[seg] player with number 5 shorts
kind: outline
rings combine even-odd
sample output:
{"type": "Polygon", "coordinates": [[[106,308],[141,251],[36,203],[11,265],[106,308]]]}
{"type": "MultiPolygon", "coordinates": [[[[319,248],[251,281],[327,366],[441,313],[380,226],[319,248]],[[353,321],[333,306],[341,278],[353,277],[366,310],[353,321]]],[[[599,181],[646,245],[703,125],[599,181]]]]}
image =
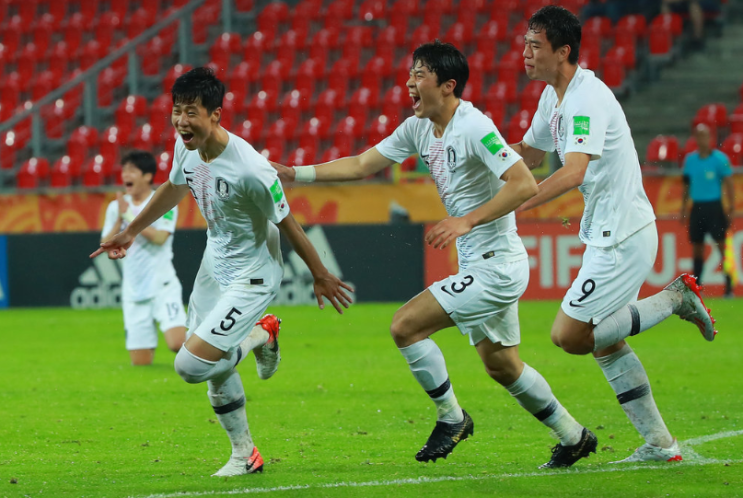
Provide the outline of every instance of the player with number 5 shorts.
{"type": "Polygon", "coordinates": [[[583,195],[585,204],[579,235],[586,248],[579,273],[564,297],[551,331],[552,341],[568,353],[585,355],[592,353],[614,391],[621,406],[646,443],[622,462],[674,461],[683,459],[676,439],[671,436],[655,404],[647,375],[637,356],[624,339],[648,329],[674,314],[696,325],[709,342],[715,337],[714,322],[703,304],[699,288],[691,275],[682,275],[656,295],[637,302],[640,289],[655,261],[658,245],[654,213],[643,187],[639,163],[628,124],[620,105],[609,88],[591,72],[578,66],[581,26],[577,17],[562,7],[548,5],[536,12],[529,20],[524,52],[526,73],[529,78],[547,82],[530,127],[520,143],[513,146],[531,169],[541,163],[546,151],[557,151],[563,167],[539,184],[539,193],[524,204],[519,210],[532,209],[577,187],[583,195]]]}
{"type": "Polygon", "coordinates": [[[389,137],[359,156],[340,159],[316,166],[288,168],[274,163],[283,179],[305,181],[336,181],[360,179],[376,173],[417,153],[427,165],[449,217],[434,226],[426,236],[426,241],[434,247],[444,249],[456,241],[459,265],[459,273],[433,284],[394,313],[390,330],[394,340],[414,376],[436,406],[437,420],[433,432],[416,456],[418,461],[429,461],[447,457],[459,442],[474,433],[473,418],[458,405],[442,352],[429,336],[440,330],[456,326],[476,349],[489,375],[508,390],[521,406],[554,432],[560,440],[563,457],[559,466],[569,466],[596,449],[596,437],[574,419],[556,399],[544,378],[533,368],[521,360],[518,351],[520,340],[518,301],[528,285],[529,269],[526,251],[517,233],[513,210],[536,193],[537,185],[523,161],[505,142],[493,122],[470,103],[461,99],[469,74],[467,59],[454,46],[436,41],[419,47],[413,53],[411,72],[406,86],[412,100],[415,116],[408,118],[389,137]]]}
{"type": "Polygon", "coordinates": [[[175,359],[175,370],[188,383],[207,382],[209,400],[232,445],[232,456],[214,476],[233,476],[263,471],[263,459],[254,444],[248,427],[243,384],[235,367],[253,350],[259,376],[266,379],[275,373],[280,358],[278,346],[279,320],[273,315],[261,317],[278,292],[283,273],[278,231],[286,236],[296,252],[307,265],[314,279],[314,291],[321,309],[326,297],[339,313],[352,301],[346,292],[350,287],[328,272],[303,230],[292,215],[276,172],[264,157],[249,144],[220,126],[225,88],[209,68],[196,68],[179,77],[172,87],[173,106],[171,120],[178,134],[170,178],[155,193],[152,199],[124,231],[103,244],[91,257],[106,251],[111,259],[123,258],[136,235],[191,193],[207,223],[207,246],[197,275],[188,310],[188,337],[175,359]]]}

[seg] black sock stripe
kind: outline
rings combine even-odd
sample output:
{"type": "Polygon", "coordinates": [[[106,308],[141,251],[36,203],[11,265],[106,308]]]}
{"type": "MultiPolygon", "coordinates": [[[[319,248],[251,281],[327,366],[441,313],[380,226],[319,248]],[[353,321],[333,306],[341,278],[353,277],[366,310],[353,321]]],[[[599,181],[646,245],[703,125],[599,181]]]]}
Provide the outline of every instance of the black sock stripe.
{"type": "Polygon", "coordinates": [[[650,388],[649,384],[645,383],[628,391],[618,394],[617,398],[620,404],[624,404],[631,401],[638,399],[649,394],[650,392],[650,388]]]}
{"type": "Polygon", "coordinates": [[[558,405],[556,400],[552,400],[548,405],[548,406],[533,415],[541,422],[542,422],[550,416],[556,411],[558,405]]]}
{"type": "Polygon", "coordinates": [[[214,411],[216,415],[225,414],[243,407],[246,401],[245,396],[241,396],[240,398],[232,402],[225,405],[219,406],[213,406],[214,411]]]}
{"type": "Polygon", "coordinates": [[[437,398],[443,396],[451,387],[450,379],[447,377],[446,381],[436,388],[431,390],[426,391],[428,395],[432,398],[437,398]]]}
{"type": "Polygon", "coordinates": [[[628,304],[628,308],[630,312],[631,318],[631,327],[630,336],[636,336],[640,331],[640,316],[636,306],[632,304],[628,304]]]}

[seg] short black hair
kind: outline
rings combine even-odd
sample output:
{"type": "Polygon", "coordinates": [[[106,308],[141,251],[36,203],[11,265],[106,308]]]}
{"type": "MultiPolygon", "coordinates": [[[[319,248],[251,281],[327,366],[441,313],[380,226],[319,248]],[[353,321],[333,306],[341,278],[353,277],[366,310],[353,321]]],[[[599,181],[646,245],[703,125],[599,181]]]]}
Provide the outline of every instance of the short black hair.
{"type": "Polygon", "coordinates": [[[437,76],[437,81],[439,85],[451,79],[456,80],[456,85],[453,92],[456,98],[461,97],[469,77],[469,66],[466,58],[453,44],[441,42],[438,39],[433,42],[420,45],[413,53],[413,68],[419,62],[437,76]]]}
{"type": "Polygon", "coordinates": [[[535,31],[545,30],[547,39],[550,43],[554,51],[566,45],[570,47],[570,54],[567,61],[571,64],[577,64],[579,59],[579,54],[582,31],[580,21],[573,13],[562,7],[555,5],[549,5],[541,8],[530,17],[528,24],[528,29],[535,31]]]}
{"type": "Polygon", "coordinates": [[[217,78],[213,70],[207,67],[197,67],[185,73],[176,79],[172,87],[171,92],[174,105],[181,104],[193,104],[198,100],[203,107],[204,106],[210,115],[215,109],[223,107],[223,99],[226,91],[224,83],[217,78]]]}
{"type": "Polygon", "coordinates": [[[150,173],[152,176],[149,183],[152,183],[157,170],[157,165],[155,157],[150,152],[138,150],[134,150],[123,156],[121,163],[123,165],[130,163],[140,170],[144,174],[150,173]]]}

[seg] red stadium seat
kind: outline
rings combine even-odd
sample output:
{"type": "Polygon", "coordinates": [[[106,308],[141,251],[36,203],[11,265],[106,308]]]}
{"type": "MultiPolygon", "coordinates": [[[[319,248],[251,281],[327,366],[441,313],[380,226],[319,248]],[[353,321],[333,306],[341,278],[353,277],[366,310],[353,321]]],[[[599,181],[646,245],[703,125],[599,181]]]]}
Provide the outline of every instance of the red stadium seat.
{"type": "Polygon", "coordinates": [[[478,51],[468,58],[468,62],[470,70],[470,74],[474,73],[478,73],[486,75],[492,75],[495,70],[495,57],[496,55],[494,50],[487,52],[482,52],[478,51]]]}
{"type": "Polygon", "coordinates": [[[403,17],[406,19],[411,16],[416,16],[419,14],[420,6],[420,0],[396,0],[392,5],[390,12],[390,18],[403,17]]]}
{"type": "Polygon", "coordinates": [[[508,124],[508,135],[507,139],[508,143],[516,143],[521,142],[526,132],[531,124],[533,114],[527,110],[522,110],[512,116],[508,124]]]}
{"type": "Polygon", "coordinates": [[[613,90],[622,90],[624,86],[625,71],[623,65],[617,61],[609,62],[611,61],[604,61],[603,70],[603,80],[606,85],[613,90]]]}
{"type": "Polygon", "coordinates": [[[463,92],[462,97],[465,100],[473,103],[477,107],[479,107],[483,96],[483,77],[481,73],[471,72],[468,80],[463,92]]]}
{"type": "Polygon", "coordinates": [[[521,92],[521,108],[529,110],[533,113],[536,112],[537,106],[543,91],[547,84],[541,81],[531,80],[521,92]]]}
{"type": "Polygon", "coordinates": [[[67,17],[68,13],[68,0],[58,0],[54,1],[49,1],[47,4],[48,13],[54,18],[53,25],[55,30],[59,27],[62,21],[67,17]]]}
{"type": "Polygon", "coordinates": [[[491,99],[486,99],[486,105],[484,113],[487,116],[491,119],[499,130],[503,129],[503,125],[506,114],[506,105],[505,101],[501,100],[491,99]]]}
{"type": "Polygon", "coordinates": [[[42,14],[42,16],[35,20],[31,27],[33,42],[41,54],[45,53],[49,47],[54,32],[55,20],[54,16],[48,13],[42,14]]]}
{"type": "Polygon", "coordinates": [[[276,31],[279,25],[288,21],[289,17],[289,6],[285,3],[280,1],[268,3],[258,15],[257,19],[258,29],[262,31],[267,30],[272,31],[276,31]]]}
{"type": "Polygon", "coordinates": [[[87,187],[95,187],[102,186],[108,173],[107,169],[112,170],[112,165],[108,164],[106,160],[102,155],[99,154],[91,158],[90,158],[83,168],[82,173],[82,184],[87,187]]]}
{"type": "Polygon", "coordinates": [[[299,147],[293,150],[289,155],[287,159],[287,164],[293,166],[299,166],[310,165],[315,164],[316,148],[311,146],[304,147],[299,147]]]}
{"type": "Polygon", "coordinates": [[[675,13],[670,13],[668,14],[659,14],[651,21],[650,28],[650,34],[655,29],[660,29],[670,31],[673,37],[677,37],[681,35],[683,31],[683,20],[679,14],[675,13]]]}
{"type": "Polygon", "coordinates": [[[272,90],[262,90],[254,94],[248,105],[247,111],[249,118],[253,117],[255,113],[264,115],[267,113],[273,112],[277,109],[278,95],[276,91],[272,90]]]}
{"type": "Polygon", "coordinates": [[[335,160],[341,158],[346,157],[351,155],[351,151],[350,147],[346,146],[338,146],[334,145],[324,151],[319,162],[323,163],[335,160]]]}
{"type": "Polygon", "coordinates": [[[157,155],[157,167],[153,182],[155,185],[159,185],[163,183],[168,180],[169,176],[172,166],[172,153],[169,151],[164,151],[157,155]]]}
{"type": "Polygon", "coordinates": [[[227,77],[227,86],[229,90],[237,91],[246,94],[250,92],[251,84],[255,83],[257,80],[259,72],[254,62],[242,61],[234,67],[227,77]]]}
{"type": "Polygon", "coordinates": [[[319,94],[315,107],[315,115],[329,122],[333,122],[336,111],[345,110],[347,106],[346,95],[345,90],[341,93],[334,89],[328,88],[319,94]]]}
{"type": "Polygon", "coordinates": [[[328,51],[336,49],[340,47],[340,32],[337,27],[332,26],[321,29],[313,35],[310,45],[310,56],[314,58],[320,56],[326,57],[325,55],[328,51]]]}
{"type": "Polygon", "coordinates": [[[698,148],[695,136],[690,136],[687,140],[684,145],[681,155],[682,161],[682,165],[684,159],[686,155],[697,150],[698,148]]]}
{"type": "Polygon", "coordinates": [[[331,121],[317,117],[311,117],[301,128],[299,135],[299,140],[300,146],[307,146],[310,144],[317,144],[318,141],[328,139],[331,125],[331,121]]]}
{"type": "Polygon", "coordinates": [[[677,137],[670,135],[658,135],[650,141],[648,145],[645,158],[647,162],[654,163],[661,163],[665,162],[672,163],[677,165],[679,160],[679,143],[677,137]]]}
{"type": "Polygon", "coordinates": [[[49,164],[47,159],[43,158],[36,158],[34,157],[23,163],[23,164],[16,174],[16,186],[19,188],[35,188],[48,179],[49,175],[49,164]]]}
{"type": "Polygon", "coordinates": [[[388,90],[384,96],[382,106],[382,113],[386,116],[395,127],[401,122],[406,107],[411,106],[412,102],[407,91],[407,89],[399,85],[396,85],[388,90]]]}
{"type": "MultiPolygon", "coordinates": [[[[99,0],[79,0],[79,10],[88,25],[98,16],[99,0]]],[[[123,17],[127,14],[129,4],[129,0],[117,0],[114,2],[110,2],[111,8],[120,9],[116,11],[123,17]],[[119,12],[123,7],[127,7],[127,11],[119,12]],[[113,5],[118,4],[120,5],[113,5]]]]}
{"type": "Polygon", "coordinates": [[[723,142],[720,150],[727,155],[730,160],[732,166],[738,167],[743,166],[743,134],[736,133],[728,136],[723,142]]]}
{"type": "Polygon", "coordinates": [[[10,54],[16,53],[21,44],[21,40],[23,36],[25,26],[26,26],[18,15],[14,15],[3,27],[2,34],[2,42],[10,54]]]}
{"type": "Polygon", "coordinates": [[[673,45],[672,33],[671,30],[665,27],[655,27],[650,30],[649,41],[649,51],[651,56],[658,57],[667,57],[671,52],[673,45]]]}
{"type": "Polygon", "coordinates": [[[497,82],[507,82],[510,84],[516,84],[523,71],[523,58],[522,51],[517,51],[511,50],[502,57],[497,67],[497,82]]]}
{"type": "Polygon", "coordinates": [[[349,101],[349,107],[352,109],[359,106],[365,110],[378,109],[379,105],[379,88],[359,87],[352,95],[349,101]]]}
{"type": "Polygon", "coordinates": [[[611,21],[608,17],[596,16],[587,19],[582,26],[582,36],[586,36],[590,35],[599,39],[609,37],[612,31],[612,25],[611,21]]]}
{"type": "Polygon", "coordinates": [[[498,81],[489,87],[486,93],[485,99],[488,101],[495,100],[502,101],[509,104],[515,103],[518,98],[518,91],[515,82],[511,81],[498,81]]]}
{"type": "Polygon", "coordinates": [[[89,151],[93,149],[97,145],[98,139],[98,132],[94,127],[84,126],[80,126],[72,132],[67,142],[67,154],[72,160],[75,166],[79,168],[89,151]]]}
{"type": "Polygon", "coordinates": [[[263,149],[260,150],[261,155],[262,155],[271,161],[278,162],[283,162],[282,160],[284,153],[283,143],[282,145],[274,145],[270,146],[266,145],[263,149]]]}
{"type": "Polygon", "coordinates": [[[123,23],[122,19],[116,12],[106,12],[96,19],[94,28],[95,38],[104,48],[110,47],[113,43],[113,39],[116,32],[122,29],[123,23]]]}
{"type": "Polygon", "coordinates": [[[90,40],[80,48],[78,57],[80,68],[85,71],[103,57],[104,57],[107,51],[97,40],[90,40]]]}
{"type": "Polygon", "coordinates": [[[236,129],[235,133],[252,145],[255,145],[259,140],[260,142],[263,132],[263,121],[259,118],[245,119],[236,129]]]}
{"type": "Polygon", "coordinates": [[[209,49],[209,54],[212,62],[216,62],[220,67],[225,68],[230,67],[230,60],[232,55],[240,52],[242,43],[239,34],[235,33],[222,33],[215,41],[209,49]]]}
{"type": "Polygon", "coordinates": [[[31,82],[31,94],[32,100],[37,101],[39,100],[49,93],[57,86],[58,78],[51,70],[46,70],[35,76],[31,82]]]}
{"type": "Polygon", "coordinates": [[[325,27],[329,27],[334,25],[338,25],[353,18],[354,6],[354,0],[333,0],[327,7],[324,14],[325,22],[325,27]]]}
{"type": "Polygon", "coordinates": [[[334,134],[334,145],[344,144],[351,145],[352,141],[360,138],[364,132],[364,121],[358,120],[351,116],[348,116],[339,121],[334,134]]]}
{"type": "Polygon", "coordinates": [[[147,151],[152,151],[155,142],[155,138],[153,135],[153,129],[149,123],[146,123],[135,129],[132,139],[132,145],[135,149],[147,151]]]}
{"type": "Polygon", "coordinates": [[[241,122],[245,117],[246,107],[244,93],[236,91],[226,93],[224,97],[220,124],[228,129],[232,129],[234,123],[241,122]]]}
{"type": "Polygon", "coordinates": [[[386,15],[386,0],[364,0],[359,8],[358,15],[361,20],[367,22],[371,22],[376,20],[385,19],[386,15]]]}
{"type": "Polygon", "coordinates": [[[162,87],[163,93],[170,93],[173,85],[176,79],[187,72],[192,69],[192,66],[187,64],[176,64],[167,72],[163,80],[162,87]]]}
{"type": "Polygon", "coordinates": [[[50,186],[56,188],[62,188],[71,186],[74,179],[79,177],[81,165],[68,156],[65,155],[55,162],[50,173],[50,186]]]}
{"type": "Polygon", "coordinates": [[[701,107],[697,112],[692,122],[692,127],[702,123],[714,128],[727,127],[729,123],[727,109],[723,103],[711,103],[701,107]]]}
{"type": "Polygon", "coordinates": [[[463,46],[469,44],[473,38],[473,27],[468,26],[461,22],[456,22],[450,26],[444,38],[448,41],[456,46],[463,46]]]}
{"type": "Polygon", "coordinates": [[[743,114],[734,114],[729,117],[730,127],[730,133],[735,134],[743,134],[743,114]]]}
{"type": "Polygon", "coordinates": [[[645,16],[641,14],[629,14],[631,15],[626,15],[619,19],[615,27],[615,38],[629,35],[636,39],[645,37],[647,30],[647,21],[645,16]]]}
{"type": "Polygon", "coordinates": [[[410,50],[414,50],[421,45],[432,41],[439,36],[438,35],[439,28],[436,26],[424,23],[417,27],[411,34],[408,45],[410,50]]]}
{"type": "Polygon", "coordinates": [[[128,142],[127,137],[124,137],[119,128],[115,126],[111,126],[105,130],[101,135],[99,145],[99,153],[107,159],[112,164],[118,163],[120,146],[128,142]]]}
{"type": "Polygon", "coordinates": [[[373,119],[366,131],[366,140],[368,144],[374,146],[380,142],[394,131],[396,125],[385,115],[381,115],[374,119],[373,119]]]}
{"type": "Polygon", "coordinates": [[[600,51],[594,50],[590,48],[581,46],[579,53],[579,65],[584,69],[589,69],[595,71],[600,71],[601,67],[601,58],[600,51]]]}
{"type": "Polygon", "coordinates": [[[16,69],[21,78],[26,82],[31,79],[35,71],[37,63],[41,60],[43,54],[39,52],[39,51],[34,43],[28,43],[22,49],[16,60],[16,69]]]}

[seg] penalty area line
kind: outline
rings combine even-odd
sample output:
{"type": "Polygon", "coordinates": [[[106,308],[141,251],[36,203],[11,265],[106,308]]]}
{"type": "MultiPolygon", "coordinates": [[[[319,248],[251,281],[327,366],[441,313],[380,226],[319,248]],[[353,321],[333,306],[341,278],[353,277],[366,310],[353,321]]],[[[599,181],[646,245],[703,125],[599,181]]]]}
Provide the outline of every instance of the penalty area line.
{"type": "Polygon", "coordinates": [[[693,446],[720,439],[734,437],[743,435],[743,430],[727,431],[715,434],[693,438],[679,443],[690,453],[683,461],[670,464],[664,462],[627,465],[615,465],[598,468],[579,468],[519,473],[508,473],[481,475],[426,477],[358,482],[344,482],[316,484],[293,485],[270,487],[244,488],[230,490],[190,491],[133,496],[128,498],[183,498],[266,493],[312,489],[353,488],[366,487],[377,487],[426,484],[444,482],[481,481],[495,479],[521,478],[563,475],[577,475],[632,471],[637,470],[657,470],[690,466],[720,464],[743,463],[743,459],[737,459],[719,460],[700,456],[690,448],[693,446]]]}

